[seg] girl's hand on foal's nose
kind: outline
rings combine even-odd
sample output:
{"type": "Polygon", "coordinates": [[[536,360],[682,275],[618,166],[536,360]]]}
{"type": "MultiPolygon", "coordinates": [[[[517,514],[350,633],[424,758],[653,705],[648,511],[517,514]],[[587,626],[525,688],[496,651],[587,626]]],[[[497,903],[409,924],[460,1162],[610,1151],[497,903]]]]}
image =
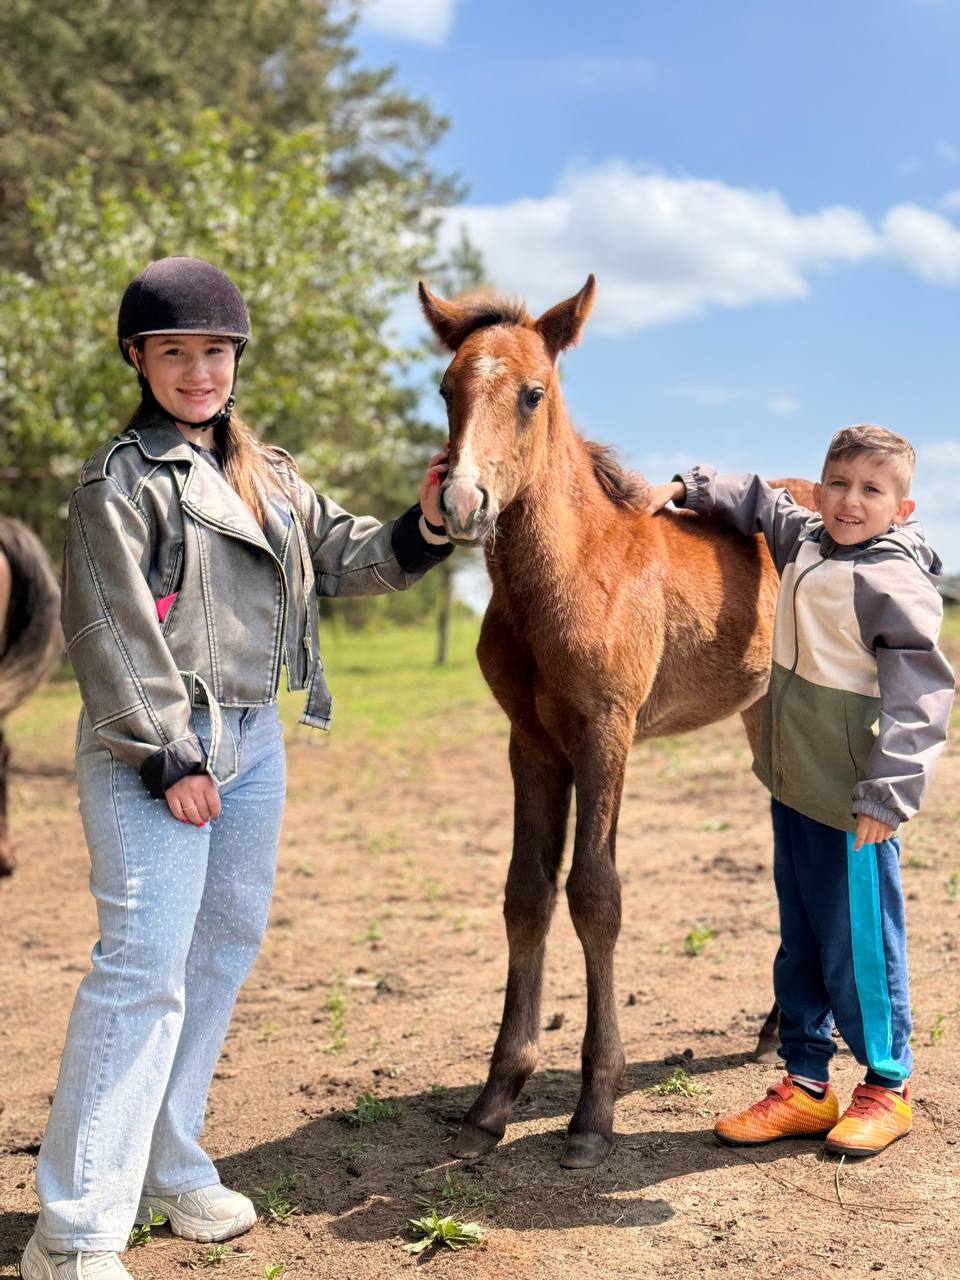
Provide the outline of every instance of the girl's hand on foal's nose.
{"type": "Polygon", "coordinates": [[[448,470],[449,443],[430,459],[421,482],[420,491],[420,507],[429,524],[442,525],[443,521],[439,503],[440,486],[448,470]]]}

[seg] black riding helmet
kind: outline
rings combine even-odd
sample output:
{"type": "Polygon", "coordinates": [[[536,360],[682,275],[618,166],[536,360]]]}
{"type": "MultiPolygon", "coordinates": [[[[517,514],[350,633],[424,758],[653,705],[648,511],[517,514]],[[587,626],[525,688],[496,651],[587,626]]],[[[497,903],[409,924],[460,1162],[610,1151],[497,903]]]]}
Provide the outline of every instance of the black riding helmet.
{"type": "MultiPolygon", "coordinates": [[[[172,256],[153,262],[130,283],[124,293],[118,314],[118,343],[125,360],[132,365],[129,348],[147,336],[173,333],[194,334],[208,333],[231,338],[235,342],[234,388],[240,359],[244,346],[251,335],[249,315],[239,290],[224,272],[204,260],[185,256],[172,256]]],[[[227,421],[234,406],[233,392],[217,414],[203,422],[190,425],[197,429],[206,429],[227,421]]],[[[167,418],[173,417],[157,403],[146,379],[137,371],[143,399],[167,418]]]]}

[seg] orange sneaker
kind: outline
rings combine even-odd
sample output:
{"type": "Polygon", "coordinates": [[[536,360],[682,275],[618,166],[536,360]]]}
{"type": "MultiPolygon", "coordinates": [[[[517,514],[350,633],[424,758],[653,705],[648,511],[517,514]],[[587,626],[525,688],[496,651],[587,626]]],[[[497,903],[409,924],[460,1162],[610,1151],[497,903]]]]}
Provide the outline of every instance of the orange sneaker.
{"type": "Polygon", "coordinates": [[[904,1087],[903,1094],[881,1086],[862,1084],[855,1088],[852,1101],[840,1120],[830,1132],[826,1141],[826,1150],[834,1154],[861,1157],[875,1155],[897,1140],[907,1135],[912,1129],[912,1111],[908,1086],[904,1087]]]}
{"type": "Polygon", "coordinates": [[[829,1132],[839,1119],[839,1104],[834,1090],[828,1085],[823,1098],[816,1099],[796,1085],[788,1074],[781,1083],[770,1086],[765,1097],[744,1111],[722,1117],[715,1126],[714,1133],[720,1142],[732,1146],[754,1146],[781,1139],[800,1137],[819,1137],[829,1132]]]}

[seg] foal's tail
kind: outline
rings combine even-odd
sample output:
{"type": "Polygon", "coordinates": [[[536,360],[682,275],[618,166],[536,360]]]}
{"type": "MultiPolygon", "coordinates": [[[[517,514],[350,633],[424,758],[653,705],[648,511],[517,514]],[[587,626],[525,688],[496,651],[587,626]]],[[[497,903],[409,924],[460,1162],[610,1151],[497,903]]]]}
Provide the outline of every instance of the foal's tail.
{"type": "Polygon", "coordinates": [[[11,593],[6,622],[0,616],[0,722],[34,690],[50,672],[62,648],[59,614],[60,593],[49,558],[37,536],[20,521],[0,516],[0,552],[5,554],[11,570],[11,593]]]}

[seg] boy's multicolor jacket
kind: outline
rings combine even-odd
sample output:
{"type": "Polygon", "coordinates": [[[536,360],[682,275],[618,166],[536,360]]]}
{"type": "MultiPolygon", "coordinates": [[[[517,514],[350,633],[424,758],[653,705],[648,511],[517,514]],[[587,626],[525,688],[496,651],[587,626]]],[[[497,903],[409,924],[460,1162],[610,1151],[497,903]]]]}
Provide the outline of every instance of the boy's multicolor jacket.
{"type": "Polygon", "coordinates": [[[707,465],[678,476],[687,487],[686,507],[721,518],[746,534],[762,531],[782,581],[774,632],[772,673],[753,770],[778,801],[835,829],[855,831],[857,813],[867,814],[894,828],[918,811],[927,781],[944,744],[955,686],[954,673],[937,645],[943,605],[932,579],[942,570],[918,523],[895,527],[868,542],[848,547],[838,545],[827,532],[820,517],[795,503],[786,489],[773,489],[757,475],[719,476],[707,465]]]}

